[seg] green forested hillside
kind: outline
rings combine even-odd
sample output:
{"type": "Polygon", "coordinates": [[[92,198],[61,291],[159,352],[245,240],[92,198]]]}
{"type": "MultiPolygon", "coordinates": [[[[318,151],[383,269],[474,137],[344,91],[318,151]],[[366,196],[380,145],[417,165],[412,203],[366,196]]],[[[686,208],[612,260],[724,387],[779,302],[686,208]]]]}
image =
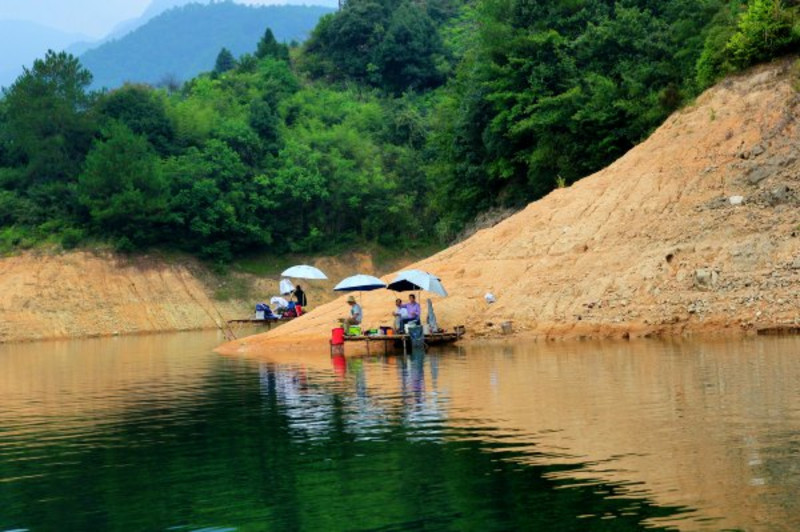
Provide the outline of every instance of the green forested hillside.
{"type": "Polygon", "coordinates": [[[726,73],[796,49],[800,39],[797,1],[646,0],[537,2],[521,0],[433,0],[425,4],[399,0],[350,0],[342,10],[324,17],[303,47],[291,51],[268,31],[237,61],[229,51],[218,50],[215,68],[173,91],[132,84],[103,94],[87,92],[92,76],[73,56],[51,53],[34,64],[2,95],[0,113],[0,248],[9,249],[51,240],[70,248],[89,239],[109,241],[124,251],[156,246],[190,252],[224,262],[247,250],[314,252],[372,242],[403,246],[451,238],[479,213],[495,207],[519,207],[608,164],[648,135],[667,115],[726,73]]]}
{"type": "Polygon", "coordinates": [[[250,52],[267,27],[271,28],[278,42],[304,41],[321,17],[332,9],[318,6],[249,6],[227,2],[217,2],[209,4],[193,3],[169,10],[123,37],[106,43],[83,54],[80,58],[81,62],[93,75],[92,87],[100,88],[104,87],[115,88],[126,82],[140,82],[156,84],[165,80],[188,80],[204,71],[210,70],[220,49],[224,46],[236,56],[250,52]]]}

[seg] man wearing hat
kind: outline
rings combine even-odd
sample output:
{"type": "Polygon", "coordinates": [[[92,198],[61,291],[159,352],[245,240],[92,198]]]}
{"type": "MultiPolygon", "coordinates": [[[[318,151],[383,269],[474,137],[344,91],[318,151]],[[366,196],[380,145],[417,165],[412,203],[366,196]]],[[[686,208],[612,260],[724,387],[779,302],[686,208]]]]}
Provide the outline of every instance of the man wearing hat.
{"type": "Polygon", "coordinates": [[[347,302],[350,306],[350,317],[341,320],[345,326],[356,325],[360,325],[363,319],[363,314],[361,306],[357,303],[355,297],[351,295],[348,297],[347,302]]]}

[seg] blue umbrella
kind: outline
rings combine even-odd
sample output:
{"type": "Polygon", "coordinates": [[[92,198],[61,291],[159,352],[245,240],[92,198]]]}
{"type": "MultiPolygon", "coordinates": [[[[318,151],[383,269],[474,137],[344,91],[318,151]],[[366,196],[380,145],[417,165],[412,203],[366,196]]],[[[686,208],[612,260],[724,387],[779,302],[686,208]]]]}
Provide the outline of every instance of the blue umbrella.
{"type": "Polygon", "coordinates": [[[370,275],[358,274],[346,278],[341,281],[334,287],[334,291],[343,291],[347,292],[352,291],[369,291],[384,288],[386,288],[387,284],[378,278],[370,275]]]}

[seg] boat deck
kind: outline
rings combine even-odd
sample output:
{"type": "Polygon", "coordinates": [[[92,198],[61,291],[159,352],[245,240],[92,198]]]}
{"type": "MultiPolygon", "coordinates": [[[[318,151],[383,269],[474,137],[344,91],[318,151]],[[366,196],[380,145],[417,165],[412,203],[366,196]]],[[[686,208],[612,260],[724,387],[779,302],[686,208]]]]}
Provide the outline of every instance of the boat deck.
{"type": "Polygon", "coordinates": [[[269,317],[271,318],[257,319],[253,318],[243,319],[233,319],[227,321],[228,327],[232,330],[234,326],[239,327],[251,325],[254,326],[265,326],[270,330],[274,325],[278,325],[295,319],[295,317],[280,318],[276,317],[269,317]]]}
{"type": "MultiPolygon", "coordinates": [[[[377,334],[373,335],[346,335],[343,342],[361,342],[365,344],[368,355],[371,351],[372,344],[378,343],[383,345],[383,352],[387,354],[391,346],[392,350],[402,348],[404,353],[411,349],[412,343],[410,335],[406,334],[396,334],[392,335],[377,334]]],[[[465,333],[465,328],[460,326],[451,332],[441,332],[425,334],[423,340],[426,348],[430,346],[454,343],[460,339],[465,333]]],[[[332,351],[335,346],[332,345],[332,351]]]]}
{"type": "Polygon", "coordinates": [[[273,317],[275,318],[254,319],[256,318],[244,319],[236,319],[228,320],[227,323],[232,324],[237,323],[260,324],[269,324],[271,323],[289,321],[295,319],[295,317],[281,318],[273,317]]]}

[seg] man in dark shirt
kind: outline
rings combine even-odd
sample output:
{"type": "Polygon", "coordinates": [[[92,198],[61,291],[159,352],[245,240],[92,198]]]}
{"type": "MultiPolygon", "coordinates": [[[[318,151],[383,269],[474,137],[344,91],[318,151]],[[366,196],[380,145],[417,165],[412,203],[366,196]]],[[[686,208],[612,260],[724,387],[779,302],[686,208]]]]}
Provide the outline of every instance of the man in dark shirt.
{"type": "Polygon", "coordinates": [[[307,300],[305,292],[302,289],[300,285],[295,286],[294,294],[295,300],[297,304],[304,308],[307,306],[307,300]]]}

